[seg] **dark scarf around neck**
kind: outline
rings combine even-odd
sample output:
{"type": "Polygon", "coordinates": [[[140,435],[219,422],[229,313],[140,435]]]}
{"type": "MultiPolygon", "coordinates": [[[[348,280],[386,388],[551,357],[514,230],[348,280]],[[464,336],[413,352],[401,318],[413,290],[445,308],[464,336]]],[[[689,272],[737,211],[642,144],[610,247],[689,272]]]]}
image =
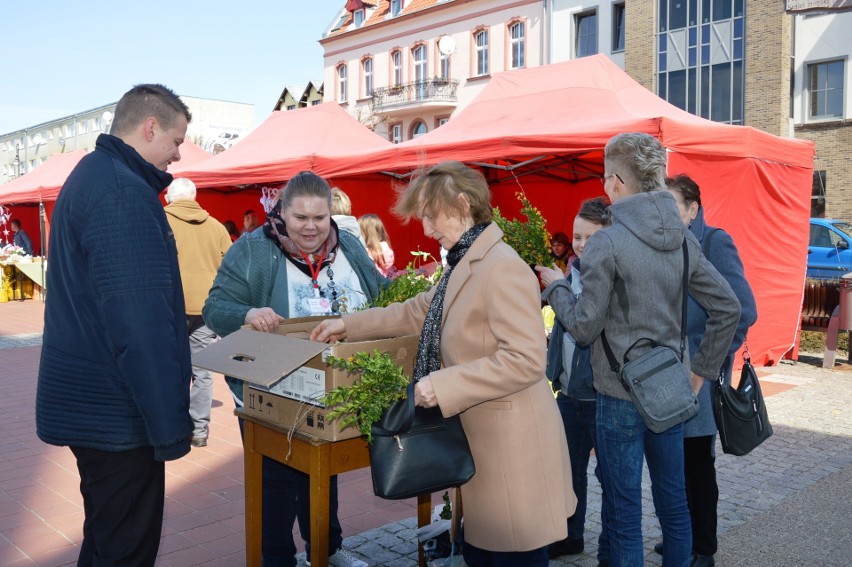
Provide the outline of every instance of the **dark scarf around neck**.
{"type": "Polygon", "coordinates": [[[414,370],[414,380],[416,381],[432,372],[439,370],[441,365],[440,354],[441,327],[444,299],[449,279],[454,268],[467,252],[476,239],[487,227],[491,223],[483,223],[474,226],[465,232],[454,246],[448,251],[447,258],[448,267],[444,272],[439,282],[425,318],[420,337],[414,370]]]}
{"type": "MultiPolygon", "coordinates": [[[[286,258],[308,277],[312,277],[311,268],[303,256],[301,251],[287,233],[286,226],[280,214],[280,201],[267,215],[263,228],[264,235],[283,253],[286,258]]],[[[307,254],[316,262],[321,256],[323,259],[320,268],[331,265],[334,261],[339,246],[338,235],[339,230],[335,221],[330,219],[331,229],[328,237],[321,247],[312,254],[307,254]]],[[[316,269],[316,263],[313,268],[316,269]]]]}

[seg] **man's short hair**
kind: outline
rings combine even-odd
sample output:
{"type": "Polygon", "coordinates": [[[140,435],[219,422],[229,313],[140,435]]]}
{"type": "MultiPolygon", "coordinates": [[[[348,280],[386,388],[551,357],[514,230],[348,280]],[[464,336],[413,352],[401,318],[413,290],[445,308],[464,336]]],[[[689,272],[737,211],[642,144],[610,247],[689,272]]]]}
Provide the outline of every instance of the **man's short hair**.
{"type": "Polygon", "coordinates": [[[604,159],[616,168],[609,173],[619,174],[628,189],[634,192],[647,192],[665,189],[666,166],[667,160],[666,150],[657,138],[645,133],[633,132],[616,135],[607,142],[604,153],[604,159]]]}
{"type": "Polygon", "coordinates": [[[332,194],[331,215],[351,215],[351,201],[346,193],[335,186],[332,190],[332,194]]]}
{"type": "Polygon", "coordinates": [[[128,133],[149,117],[154,117],[162,129],[168,130],[174,126],[178,116],[183,115],[189,123],[192,117],[187,105],[171,90],[161,84],[141,84],[135,86],[121,97],[115,109],[115,115],[111,131],[116,136],[128,133]]]}
{"type": "Polygon", "coordinates": [[[173,203],[180,200],[186,200],[195,201],[197,192],[195,184],[189,178],[175,178],[167,190],[166,199],[167,203],[173,203]]]}
{"type": "Polygon", "coordinates": [[[11,225],[13,228],[16,227],[19,229],[21,228],[21,224],[20,220],[16,219],[14,219],[11,221],[11,225]]]}

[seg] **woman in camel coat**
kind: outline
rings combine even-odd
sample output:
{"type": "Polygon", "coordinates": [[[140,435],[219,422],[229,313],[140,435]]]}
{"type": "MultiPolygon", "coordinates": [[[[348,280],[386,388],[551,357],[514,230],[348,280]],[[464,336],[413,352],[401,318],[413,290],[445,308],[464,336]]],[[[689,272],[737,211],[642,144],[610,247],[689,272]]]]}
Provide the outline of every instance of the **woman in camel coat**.
{"type": "Polygon", "coordinates": [[[538,285],[534,273],[502,239],[502,231],[491,220],[490,190],[482,174],[458,162],[444,162],[418,175],[400,195],[395,211],[405,218],[417,217],[423,222],[424,232],[450,251],[448,268],[437,286],[401,304],[355,313],[321,323],[312,333],[312,340],[362,340],[416,334],[422,335],[415,366],[415,402],[422,407],[439,407],[445,417],[460,414],[476,465],[476,475],[461,488],[464,505],[464,560],[470,566],[547,566],[546,545],[566,537],[566,519],[573,514],[576,502],[571,487],[571,475],[565,435],[553,394],[544,376],[545,342],[538,285]]]}

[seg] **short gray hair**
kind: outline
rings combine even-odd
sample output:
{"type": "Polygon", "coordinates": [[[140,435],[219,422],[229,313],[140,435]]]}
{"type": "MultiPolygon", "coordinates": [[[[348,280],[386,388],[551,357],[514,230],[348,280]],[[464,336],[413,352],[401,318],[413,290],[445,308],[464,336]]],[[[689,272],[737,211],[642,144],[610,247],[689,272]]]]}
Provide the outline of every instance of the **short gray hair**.
{"type": "Polygon", "coordinates": [[[189,178],[175,178],[172,183],[167,189],[166,200],[169,204],[180,200],[196,201],[196,185],[189,178]]]}
{"type": "Polygon", "coordinates": [[[618,173],[629,190],[633,192],[647,192],[665,189],[666,168],[667,158],[666,151],[658,139],[646,133],[632,132],[617,135],[610,139],[606,145],[604,153],[604,159],[621,170],[612,173],[618,173]]]}

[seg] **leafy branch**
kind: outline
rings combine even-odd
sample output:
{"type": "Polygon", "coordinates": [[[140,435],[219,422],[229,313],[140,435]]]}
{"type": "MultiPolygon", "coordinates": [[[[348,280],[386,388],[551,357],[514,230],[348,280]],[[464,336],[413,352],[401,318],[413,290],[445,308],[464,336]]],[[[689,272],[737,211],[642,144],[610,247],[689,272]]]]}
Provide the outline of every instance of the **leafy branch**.
{"type": "Polygon", "coordinates": [[[523,193],[519,192],[515,195],[522,205],[520,212],[527,217],[526,223],[517,219],[507,220],[501,213],[498,207],[493,208],[493,220],[500,227],[504,234],[503,240],[512,247],[527,264],[554,267],[553,259],[550,253],[550,244],[551,236],[546,228],[546,221],[539,210],[530,203],[523,193]]]}
{"type": "Polygon", "coordinates": [[[427,276],[419,264],[429,258],[433,258],[430,253],[419,251],[410,252],[416,259],[410,263],[391,280],[390,284],[382,289],[364,309],[371,307],[383,307],[395,303],[399,303],[426,291],[439,280],[442,270],[439,266],[431,276],[427,276]]]}
{"type": "Polygon", "coordinates": [[[366,436],[368,442],[372,442],[372,425],[380,420],[384,411],[397,401],[406,398],[406,389],[411,380],[405,375],[401,366],[396,365],[388,353],[376,350],[372,354],[357,352],[346,358],[331,356],[325,362],[334,368],[344,370],[357,377],[350,386],[339,386],[326,393],[320,401],[332,409],[327,416],[330,421],[339,420],[340,428],[357,427],[362,434],[366,436]]]}

